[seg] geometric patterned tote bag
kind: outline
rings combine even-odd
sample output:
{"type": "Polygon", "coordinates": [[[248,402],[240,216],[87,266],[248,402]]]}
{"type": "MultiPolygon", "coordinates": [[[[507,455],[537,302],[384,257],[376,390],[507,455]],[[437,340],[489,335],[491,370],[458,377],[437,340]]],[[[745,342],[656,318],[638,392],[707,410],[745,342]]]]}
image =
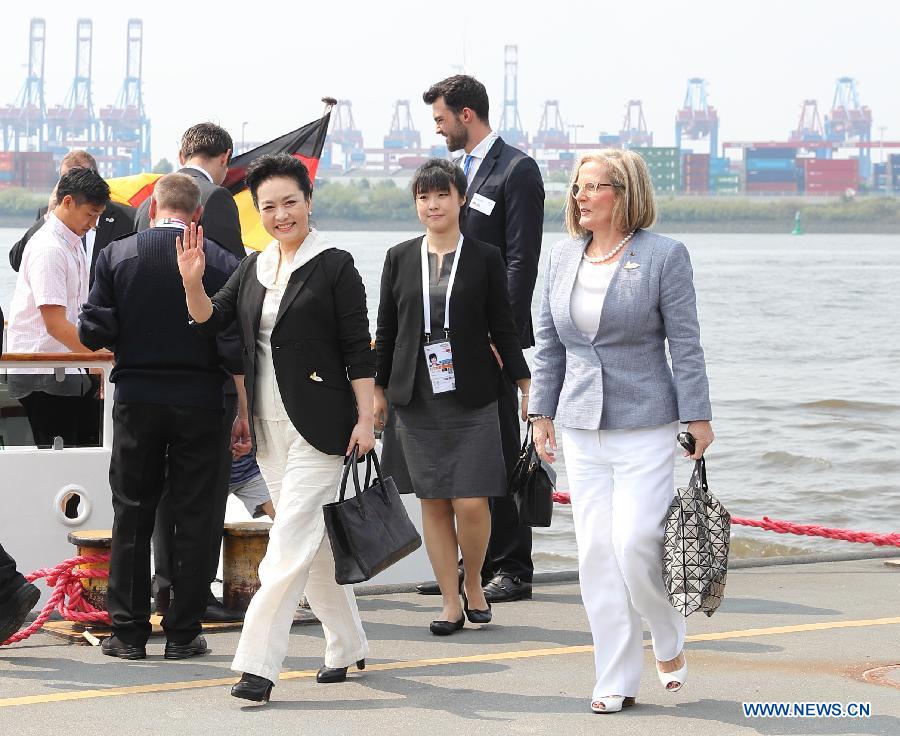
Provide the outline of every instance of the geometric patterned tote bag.
{"type": "Polygon", "coordinates": [[[706,473],[705,459],[701,457],[696,463],[688,487],[678,489],[669,509],[665,527],[663,562],[663,576],[669,599],[673,606],[685,616],[700,610],[711,616],[719,606],[724,596],[727,572],[731,519],[730,515],[708,488],[706,473]]]}

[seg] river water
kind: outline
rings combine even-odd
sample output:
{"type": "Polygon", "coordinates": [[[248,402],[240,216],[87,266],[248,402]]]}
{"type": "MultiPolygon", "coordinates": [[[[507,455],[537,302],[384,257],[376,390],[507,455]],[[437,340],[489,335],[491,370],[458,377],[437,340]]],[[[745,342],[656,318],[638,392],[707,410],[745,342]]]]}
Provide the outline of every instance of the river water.
{"type": "MultiPolygon", "coordinates": [[[[694,234],[683,236],[693,260],[703,342],[711,386],[716,442],[706,456],[711,487],[734,516],[756,518],[764,516],[803,523],[880,532],[900,531],[900,309],[900,236],[694,234]]],[[[328,233],[333,243],[353,253],[367,288],[370,318],[375,319],[381,270],[386,248],[417,233],[341,231],[328,233]]],[[[849,543],[781,535],[734,526],[734,556],[759,556],[848,549],[849,543]]],[[[540,570],[573,569],[576,561],[573,528],[569,508],[557,505],[552,528],[535,531],[535,563],[540,570]]],[[[16,277],[6,261],[6,248],[20,236],[20,230],[0,229],[0,304],[7,313],[16,277]]],[[[549,246],[562,235],[546,232],[535,312],[549,246]]],[[[686,483],[692,466],[686,459],[677,465],[678,483],[686,483]]],[[[564,447],[562,462],[558,461],[559,487],[565,491],[564,447]]]]}

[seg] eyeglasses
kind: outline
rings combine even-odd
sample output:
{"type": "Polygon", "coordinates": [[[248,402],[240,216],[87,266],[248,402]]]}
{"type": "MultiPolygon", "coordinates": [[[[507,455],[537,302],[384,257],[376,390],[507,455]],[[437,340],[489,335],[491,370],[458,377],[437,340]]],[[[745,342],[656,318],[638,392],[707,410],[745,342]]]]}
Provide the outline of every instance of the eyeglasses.
{"type": "Polygon", "coordinates": [[[591,197],[596,196],[600,191],[602,187],[616,188],[618,185],[611,183],[592,182],[590,181],[583,184],[584,185],[574,184],[571,187],[571,195],[573,199],[578,197],[582,191],[586,196],[591,197]]]}

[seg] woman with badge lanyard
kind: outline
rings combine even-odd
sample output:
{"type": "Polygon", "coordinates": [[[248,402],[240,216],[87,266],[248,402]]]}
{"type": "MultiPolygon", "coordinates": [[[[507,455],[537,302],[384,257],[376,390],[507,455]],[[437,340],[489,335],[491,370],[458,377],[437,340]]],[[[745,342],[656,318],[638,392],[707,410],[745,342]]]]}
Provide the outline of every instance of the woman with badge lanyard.
{"type": "Polygon", "coordinates": [[[401,492],[413,492],[421,499],[425,545],[443,596],[442,612],[429,628],[434,635],[448,635],[462,628],[467,617],[471,623],[488,623],[492,615],[481,586],[481,571],[490,532],[489,497],[506,495],[506,477],[496,407],[502,368],[522,391],[522,415],[525,419],[530,376],[517,335],[509,300],[503,259],[498,248],[460,235],[459,214],[465,201],[466,179],[461,169],[446,160],[432,159],[416,171],[411,186],[419,219],[426,226],[426,235],[396,245],[388,251],[383,269],[376,338],[375,420],[378,427],[385,428],[383,462],[385,473],[392,475],[401,492]],[[463,559],[465,574],[461,602],[457,568],[459,556],[463,559]]]}

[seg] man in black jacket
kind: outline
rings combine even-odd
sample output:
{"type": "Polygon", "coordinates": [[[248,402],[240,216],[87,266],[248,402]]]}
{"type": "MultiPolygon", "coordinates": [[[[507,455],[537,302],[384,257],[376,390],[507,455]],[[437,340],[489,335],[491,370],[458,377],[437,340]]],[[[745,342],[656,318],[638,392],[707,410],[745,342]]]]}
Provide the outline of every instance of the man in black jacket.
{"type": "MultiPolygon", "coordinates": [[[[109,243],[132,232],[135,213],[134,208],[116,203],[110,200],[98,220],[96,228],[85,236],[83,243],[86,251],[89,270],[89,281],[93,282],[96,261],[99,254],[109,243]]],[[[14,271],[19,271],[26,245],[32,237],[43,225],[47,217],[48,211],[54,209],[56,204],[55,189],[50,198],[49,207],[43,207],[38,210],[36,221],[12,247],[9,253],[10,264],[14,271]]],[[[65,155],[60,164],[59,174],[61,178],[71,169],[76,167],[89,168],[97,171],[97,163],[93,156],[84,150],[74,150],[65,155]]]]}
{"type": "MultiPolygon", "coordinates": [[[[242,374],[242,358],[235,339],[228,355],[223,355],[217,342],[191,327],[176,259],[176,242],[190,222],[200,218],[200,190],[190,177],[172,173],[157,181],[150,210],[152,228],[112,244],[99,257],[96,280],[79,319],[79,337],[88,348],[114,347],[116,364],[109,379],[115,384],[114,433],[110,470],[114,515],[109,584],[109,608],[114,635],[103,642],[103,654],[128,659],[144,659],[150,630],[150,540],[157,505],[166,478],[175,519],[173,582],[178,594],[162,620],[167,639],[164,657],[174,660],[206,653],[200,620],[206,607],[209,577],[208,550],[219,471],[223,414],[222,389],[227,373],[242,374]]],[[[211,294],[217,293],[237,266],[237,259],[207,240],[204,288],[211,294]]]]}
{"type": "MultiPolygon", "coordinates": [[[[531,312],[532,298],[537,275],[543,227],[544,192],[542,179],[536,162],[523,152],[507,144],[491,130],[489,122],[489,99],[484,85],[468,75],[455,75],[435,84],[423,94],[424,103],[431,105],[437,132],[445,137],[450,151],[460,153],[459,160],[468,181],[467,200],[460,217],[463,235],[494,245],[500,249],[506,266],[510,299],[522,348],[534,346],[531,312]]],[[[492,530],[484,571],[486,598],[490,603],[530,598],[533,573],[531,529],[519,524],[514,500],[504,497],[491,499],[492,530]]],[[[509,473],[514,466],[520,449],[520,425],[518,415],[518,397],[515,384],[503,377],[504,391],[497,401],[504,456],[509,473]]],[[[436,584],[425,584],[418,587],[421,593],[437,593],[436,584]]]]}
{"type": "MultiPolygon", "coordinates": [[[[220,185],[226,176],[233,146],[232,138],[226,130],[212,123],[200,123],[189,128],[182,137],[179,158],[182,168],[177,172],[192,177],[200,189],[202,212],[199,224],[203,226],[205,238],[214,242],[241,260],[245,256],[237,207],[230,192],[220,185]]],[[[171,599],[172,563],[172,542],[175,521],[165,492],[159,506],[153,540],[155,577],[154,594],[158,613],[164,613],[171,599]]],[[[231,468],[231,454],[228,441],[232,422],[236,413],[236,393],[226,386],[225,413],[221,459],[221,475],[213,520],[214,531],[210,544],[210,582],[215,578],[221,546],[221,531],[224,524],[231,468]]],[[[241,612],[226,610],[210,590],[204,620],[218,622],[241,620],[241,612]]],[[[151,202],[148,198],[138,210],[134,227],[140,232],[150,227],[149,208],[151,202]]]]}
{"type": "MultiPolygon", "coordinates": [[[[19,630],[30,612],[40,598],[40,593],[37,587],[27,581],[17,570],[15,561],[0,544],[0,644],[19,630]]],[[[4,320],[2,308],[0,308],[0,354],[2,354],[2,327],[4,320]]]]}
{"type": "MultiPolygon", "coordinates": [[[[203,226],[206,239],[214,241],[238,258],[243,259],[245,252],[243,245],[238,210],[231,193],[221,185],[225,179],[233,148],[232,138],[226,130],[212,123],[200,123],[189,128],[183,135],[179,155],[181,167],[178,172],[192,177],[200,188],[203,211],[199,225],[203,226]]],[[[150,227],[149,207],[151,202],[149,198],[138,208],[135,218],[135,230],[140,232],[150,227]]]]}

